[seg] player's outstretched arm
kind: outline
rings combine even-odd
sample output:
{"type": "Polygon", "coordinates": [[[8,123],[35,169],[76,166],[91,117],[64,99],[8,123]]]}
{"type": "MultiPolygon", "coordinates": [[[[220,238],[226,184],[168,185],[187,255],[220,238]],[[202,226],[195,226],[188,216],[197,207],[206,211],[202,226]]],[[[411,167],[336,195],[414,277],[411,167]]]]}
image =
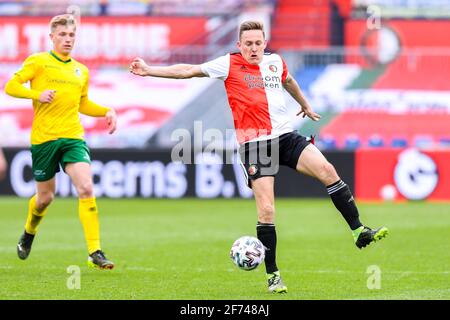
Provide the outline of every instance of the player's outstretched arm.
{"type": "Polygon", "coordinates": [[[201,69],[200,65],[182,64],[177,64],[169,66],[150,66],[144,62],[144,60],[140,58],[135,58],[131,63],[129,67],[130,72],[136,75],[143,76],[148,76],[168,78],[179,79],[186,79],[196,77],[206,77],[206,76],[201,69]]]}
{"type": "Polygon", "coordinates": [[[301,115],[303,118],[307,116],[314,121],[318,121],[321,117],[321,116],[313,111],[311,107],[307,101],[296,80],[289,74],[288,74],[285,81],[283,85],[287,92],[300,104],[301,108],[297,115],[297,116],[301,115]]]}

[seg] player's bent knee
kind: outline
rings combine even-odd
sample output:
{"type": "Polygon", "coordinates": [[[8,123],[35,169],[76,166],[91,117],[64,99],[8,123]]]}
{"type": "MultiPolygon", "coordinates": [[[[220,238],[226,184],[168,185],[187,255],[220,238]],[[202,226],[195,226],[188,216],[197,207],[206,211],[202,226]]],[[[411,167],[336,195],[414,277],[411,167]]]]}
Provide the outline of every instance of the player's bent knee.
{"type": "Polygon", "coordinates": [[[318,173],[318,178],[323,184],[328,185],[335,182],[339,180],[339,176],[337,174],[336,170],[332,164],[327,161],[321,165],[320,169],[318,173]]]}
{"type": "Polygon", "coordinates": [[[40,193],[37,195],[36,202],[36,207],[37,205],[38,210],[42,210],[49,206],[54,199],[55,196],[53,192],[43,192],[45,193],[40,193]]]}
{"type": "Polygon", "coordinates": [[[93,197],[93,184],[90,182],[80,184],[77,188],[77,191],[80,198],[88,198],[93,197]]]}

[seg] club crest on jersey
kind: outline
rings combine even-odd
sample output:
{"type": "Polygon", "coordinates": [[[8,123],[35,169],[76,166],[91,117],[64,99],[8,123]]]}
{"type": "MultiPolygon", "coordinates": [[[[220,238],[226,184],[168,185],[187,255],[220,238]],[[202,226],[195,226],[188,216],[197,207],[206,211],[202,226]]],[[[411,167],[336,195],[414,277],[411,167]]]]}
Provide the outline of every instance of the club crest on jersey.
{"type": "Polygon", "coordinates": [[[75,69],[75,73],[79,78],[81,75],[81,70],[78,68],[75,69]]]}
{"type": "Polygon", "coordinates": [[[258,166],[254,164],[253,164],[248,168],[248,172],[250,176],[253,176],[257,174],[258,170],[258,166]]]}
{"type": "Polygon", "coordinates": [[[269,65],[269,67],[270,71],[275,72],[273,73],[277,72],[277,67],[274,65],[269,65]]]}

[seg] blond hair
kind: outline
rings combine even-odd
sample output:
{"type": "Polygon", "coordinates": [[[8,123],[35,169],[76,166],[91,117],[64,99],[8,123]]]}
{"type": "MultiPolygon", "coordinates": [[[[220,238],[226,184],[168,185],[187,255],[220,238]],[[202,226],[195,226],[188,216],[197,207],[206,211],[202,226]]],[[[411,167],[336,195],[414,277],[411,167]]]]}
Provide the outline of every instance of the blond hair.
{"type": "Polygon", "coordinates": [[[242,23],[241,24],[239,30],[239,39],[241,39],[241,37],[244,31],[255,30],[261,30],[263,33],[264,38],[265,38],[264,27],[262,22],[256,21],[246,21],[242,23]]]}
{"type": "Polygon", "coordinates": [[[59,25],[64,26],[72,26],[72,25],[76,27],[76,21],[73,15],[69,14],[61,14],[63,15],[58,15],[53,17],[50,22],[50,26],[51,32],[54,32],[59,25]]]}

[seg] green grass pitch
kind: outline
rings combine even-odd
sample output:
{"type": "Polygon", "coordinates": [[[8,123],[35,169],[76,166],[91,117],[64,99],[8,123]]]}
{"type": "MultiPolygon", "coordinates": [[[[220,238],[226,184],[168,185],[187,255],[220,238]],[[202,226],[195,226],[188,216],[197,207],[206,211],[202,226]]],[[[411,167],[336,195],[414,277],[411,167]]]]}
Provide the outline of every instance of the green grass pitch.
{"type": "Polygon", "coordinates": [[[263,265],[253,271],[241,271],[234,266],[229,257],[229,251],[234,240],[243,235],[255,235],[256,214],[254,200],[212,200],[98,199],[100,214],[102,248],[117,265],[113,271],[90,270],[86,264],[87,253],[79,219],[76,199],[56,199],[42,223],[28,260],[22,261],[17,258],[15,246],[22,231],[26,215],[27,199],[6,197],[0,199],[0,299],[122,299],[183,300],[324,299],[450,299],[450,208],[449,204],[408,203],[359,204],[362,222],[374,227],[385,225],[391,230],[388,237],[362,250],[356,249],[345,221],[328,200],[276,199],[276,221],[278,236],[278,265],[289,291],[286,295],[275,296],[267,292],[263,265]],[[72,274],[67,272],[68,266],[80,266],[80,289],[68,289],[72,274]],[[380,288],[369,288],[375,274],[367,273],[371,265],[380,269],[380,288]]]}

